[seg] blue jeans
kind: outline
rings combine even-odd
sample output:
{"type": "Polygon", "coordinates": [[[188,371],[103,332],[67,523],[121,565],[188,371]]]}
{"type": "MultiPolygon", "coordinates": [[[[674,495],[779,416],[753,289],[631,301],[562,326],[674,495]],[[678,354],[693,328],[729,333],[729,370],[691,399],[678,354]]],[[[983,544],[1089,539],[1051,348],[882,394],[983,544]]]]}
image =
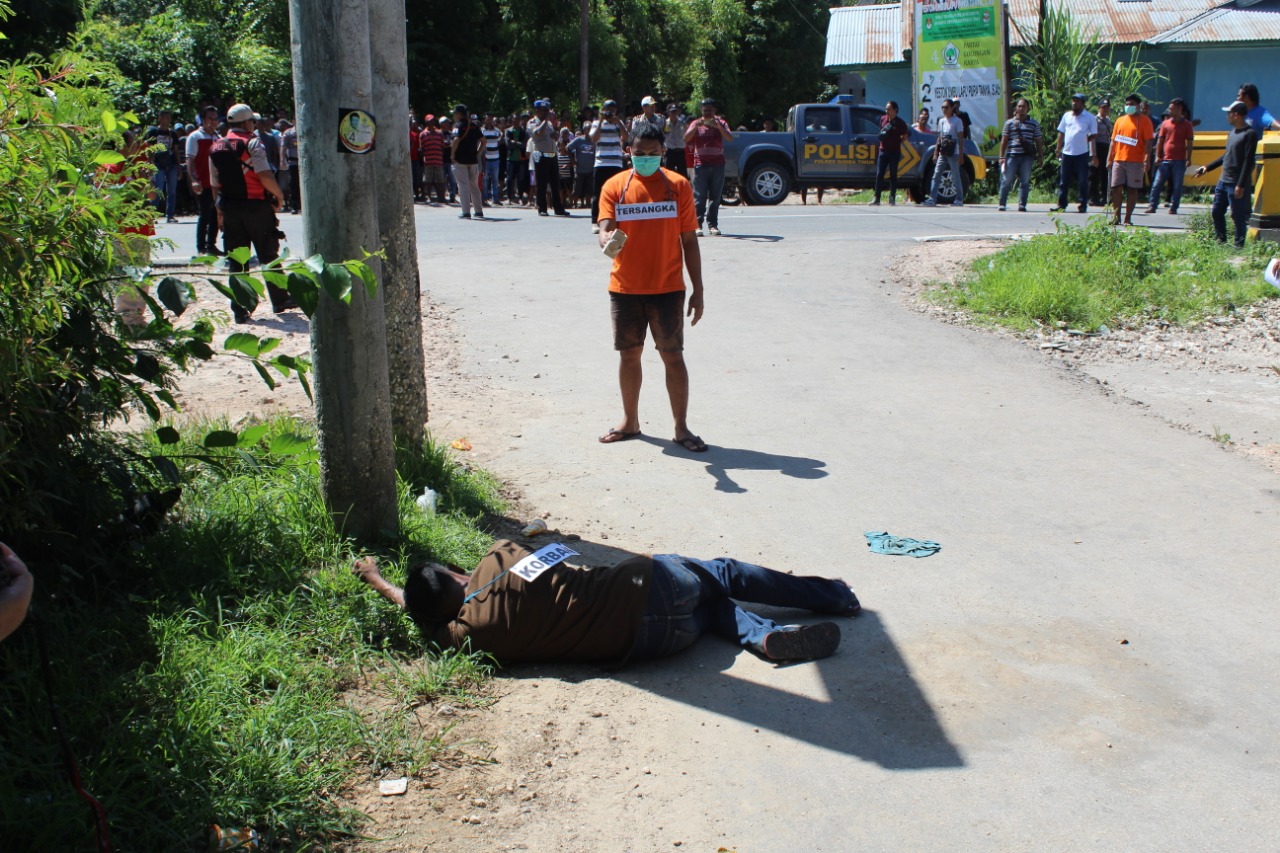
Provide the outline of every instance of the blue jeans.
{"type": "Polygon", "coordinates": [[[1019,206],[1025,208],[1028,202],[1031,175],[1034,156],[1026,154],[1012,154],[1007,156],[1001,182],[999,196],[999,207],[1005,207],[1015,179],[1019,180],[1019,206]]]}
{"type": "Polygon", "coordinates": [[[1229,207],[1234,225],[1236,247],[1244,247],[1247,229],[1252,207],[1252,192],[1246,192],[1239,200],[1234,196],[1235,185],[1219,181],[1215,188],[1212,207],[1212,215],[1216,237],[1219,242],[1226,242],[1226,213],[1229,207]]]}
{"type": "Polygon", "coordinates": [[[672,554],[655,555],[649,597],[632,652],[632,660],[651,659],[673,654],[693,644],[703,633],[710,632],[760,652],[765,635],[781,627],[777,623],[736,606],[733,599],[829,614],[844,613],[857,599],[844,583],[826,578],[794,576],[728,558],[704,561],[672,554]]]}
{"type": "Polygon", "coordinates": [[[167,218],[175,218],[180,168],[175,162],[165,169],[158,169],[153,177],[153,182],[160,195],[156,200],[157,210],[165,213],[167,218]]]}
{"type": "Polygon", "coordinates": [[[1176,212],[1179,206],[1183,192],[1184,178],[1187,165],[1186,160],[1165,160],[1160,163],[1154,176],[1150,195],[1150,209],[1154,210],[1159,207],[1161,194],[1166,180],[1170,182],[1170,202],[1172,211],[1176,212]]]}
{"type": "Polygon", "coordinates": [[[1063,154],[1061,158],[1058,203],[1058,208],[1065,208],[1068,203],[1069,190],[1074,185],[1077,189],[1079,206],[1087,210],[1089,189],[1090,152],[1078,155],[1069,155],[1063,154]]]}
{"type": "Polygon", "coordinates": [[[695,207],[699,228],[704,223],[704,217],[708,227],[718,227],[718,212],[720,207],[725,175],[725,165],[711,166],[695,166],[693,186],[695,197],[695,207]]]}
{"type": "Polygon", "coordinates": [[[953,202],[963,203],[964,195],[964,176],[960,164],[960,147],[958,143],[955,155],[943,155],[936,161],[930,188],[930,197],[935,204],[938,202],[944,175],[949,172],[951,174],[956,193],[953,202]]]}
{"type": "Polygon", "coordinates": [[[499,203],[501,192],[501,185],[499,176],[500,170],[500,159],[484,159],[484,168],[485,194],[490,203],[499,203]]]}

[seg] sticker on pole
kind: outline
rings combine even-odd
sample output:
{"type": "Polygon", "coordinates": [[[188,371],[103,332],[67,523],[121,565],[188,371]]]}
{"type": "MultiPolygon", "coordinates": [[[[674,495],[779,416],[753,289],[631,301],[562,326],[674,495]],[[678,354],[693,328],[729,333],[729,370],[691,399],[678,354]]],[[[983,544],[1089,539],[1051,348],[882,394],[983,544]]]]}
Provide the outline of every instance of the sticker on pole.
{"type": "Polygon", "coordinates": [[[338,137],[338,149],[339,153],[358,154],[366,154],[375,150],[376,136],[376,119],[370,114],[362,110],[350,108],[339,108],[338,137]]]}
{"type": "Polygon", "coordinates": [[[522,559],[511,568],[512,572],[528,582],[534,581],[544,572],[570,557],[579,556],[577,552],[561,544],[551,544],[522,559]]]}

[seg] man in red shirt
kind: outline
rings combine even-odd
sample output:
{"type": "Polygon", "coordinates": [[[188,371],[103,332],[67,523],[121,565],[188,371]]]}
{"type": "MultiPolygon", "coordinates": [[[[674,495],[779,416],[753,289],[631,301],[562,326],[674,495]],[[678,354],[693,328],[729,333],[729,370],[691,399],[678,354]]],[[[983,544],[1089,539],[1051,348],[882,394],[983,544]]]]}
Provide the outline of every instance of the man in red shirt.
{"type": "Polygon", "coordinates": [[[697,236],[703,236],[703,225],[705,221],[712,236],[719,236],[718,215],[723,188],[725,167],[724,144],[733,139],[733,135],[725,121],[716,115],[716,101],[707,97],[700,104],[701,118],[691,123],[683,136],[693,157],[694,173],[693,189],[696,200],[697,236]]]}
{"type": "Polygon", "coordinates": [[[660,167],[664,151],[663,132],[649,125],[632,141],[632,168],[609,178],[599,192],[599,240],[602,248],[625,238],[625,244],[615,253],[609,286],[615,348],[620,354],[619,378],[624,411],[624,420],[599,438],[600,443],[614,443],[641,435],[638,406],[642,377],[641,359],[647,331],[651,331],[666,370],[666,385],[675,423],[673,443],[691,452],[706,452],[707,446],[686,424],[689,382],[683,355],[683,326],[685,303],[685,286],[682,267],[688,271],[693,291],[688,301],[688,312],[695,326],[703,313],[703,289],[699,248],[695,232],[693,194],[687,179],[660,167]]]}
{"type": "Polygon", "coordinates": [[[1161,124],[1158,130],[1154,150],[1156,169],[1152,185],[1147,213],[1154,213],[1158,210],[1162,191],[1166,182],[1170,183],[1170,214],[1176,214],[1181,200],[1185,172],[1191,162],[1194,134],[1194,126],[1187,118],[1185,101],[1181,98],[1175,98],[1169,102],[1170,117],[1161,124]]]}
{"type": "Polygon", "coordinates": [[[186,152],[188,164],[188,173],[192,194],[199,201],[199,217],[197,223],[197,251],[209,255],[223,255],[216,246],[219,227],[213,192],[210,186],[209,151],[214,141],[220,138],[217,131],[219,117],[217,107],[209,106],[202,111],[200,128],[186,137],[186,152]]]}
{"type": "Polygon", "coordinates": [[[447,181],[445,173],[444,158],[445,139],[438,126],[434,115],[429,115],[424,118],[425,127],[419,137],[419,146],[423,167],[423,198],[429,201],[433,198],[437,204],[444,204],[447,181]]]}

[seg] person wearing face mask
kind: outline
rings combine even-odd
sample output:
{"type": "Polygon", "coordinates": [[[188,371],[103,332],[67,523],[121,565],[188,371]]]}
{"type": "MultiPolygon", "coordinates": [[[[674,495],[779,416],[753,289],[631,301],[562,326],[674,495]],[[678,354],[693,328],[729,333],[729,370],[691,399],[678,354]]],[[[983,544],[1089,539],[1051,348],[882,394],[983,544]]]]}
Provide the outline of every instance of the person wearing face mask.
{"type": "Polygon", "coordinates": [[[1124,115],[1118,118],[1113,128],[1111,145],[1108,156],[1108,169],[1111,175],[1112,203],[1114,210],[1113,224],[1121,225],[1121,200],[1126,193],[1123,225],[1133,226],[1132,217],[1149,165],[1148,151],[1154,138],[1154,129],[1150,120],[1140,112],[1142,100],[1138,94],[1131,94],[1125,98],[1124,115]]]}
{"type": "Polygon", "coordinates": [[[686,178],[660,167],[664,151],[662,130],[646,126],[631,146],[632,168],[613,176],[599,190],[599,240],[602,250],[625,237],[625,243],[615,253],[609,285],[615,348],[620,355],[619,378],[624,413],[621,421],[598,439],[606,445],[641,435],[638,407],[642,378],[641,358],[647,332],[651,332],[665,368],[666,386],[674,420],[674,445],[691,452],[706,452],[707,444],[690,430],[687,423],[689,380],[683,356],[684,317],[686,313],[684,269],[693,287],[686,308],[694,326],[703,315],[703,286],[693,191],[686,178]]]}

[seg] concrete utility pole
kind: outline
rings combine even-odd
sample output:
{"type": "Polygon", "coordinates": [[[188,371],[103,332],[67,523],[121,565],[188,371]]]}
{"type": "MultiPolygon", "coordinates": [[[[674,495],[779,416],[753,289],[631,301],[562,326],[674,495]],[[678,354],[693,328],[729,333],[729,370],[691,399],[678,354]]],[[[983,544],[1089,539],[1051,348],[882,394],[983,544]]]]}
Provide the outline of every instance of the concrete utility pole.
{"type": "Polygon", "coordinates": [[[589,29],[590,23],[589,0],[580,0],[580,84],[579,89],[580,107],[586,107],[589,103],[589,29]]]}
{"type": "MultiPolygon", "coordinates": [[[[305,254],[321,253],[328,262],[360,258],[362,249],[374,250],[379,244],[374,155],[349,152],[369,143],[369,114],[373,113],[368,0],[290,0],[292,48],[300,150],[300,174],[307,210],[304,222],[305,254]],[[349,146],[341,143],[340,116],[353,108],[367,114],[346,124],[349,146]]],[[[326,503],[340,531],[359,540],[370,541],[398,532],[395,460],[390,407],[383,287],[371,298],[358,280],[348,306],[321,292],[319,307],[311,319],[311,340],[322,487],[326,503]]],[[[391,139],[376,138],[376,144],[393,144],[391,139]]]]}
{"type": "Polygon", "coordinates": [[[373,82],[373,111],[379,122],[379,141],[374,155],[378,196],[378,224],[386,257],[382,265],[393,432],[396,441],[403,446],[420,448],[428,415],[420,283],[409,157],[405,0],[372,0],[369,16],[373,82]]]}

